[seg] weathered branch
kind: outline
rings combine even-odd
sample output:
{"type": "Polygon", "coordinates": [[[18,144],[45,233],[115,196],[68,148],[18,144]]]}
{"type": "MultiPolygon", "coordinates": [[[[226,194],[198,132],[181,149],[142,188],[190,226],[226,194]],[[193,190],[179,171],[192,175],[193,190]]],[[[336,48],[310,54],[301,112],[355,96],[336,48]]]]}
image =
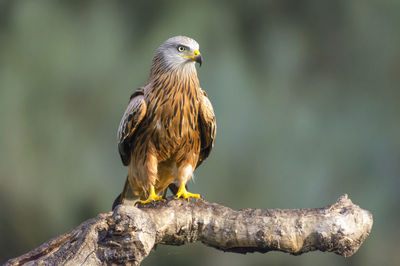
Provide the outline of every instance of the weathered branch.
{"type": "Polygon", "coordinates": [[[60,264],[73,265],[101,265],[114,263],[139,265],[156,244],[179,245],[197,241],[224,251],[243,253],[254,252],[282,251],[296,255],[315,250],[334,252],[345,257],[350,256],[355,253],[371,231],[373,221],[371,213],[354,204],[344,194],[332,205],[324,208],[283,210],[277,209],[268,210],[248,209],[236,211],[220,205],[199,200],[190,202],[185,200],[175,200],[137,207],[120,205],[112,212],[101,214],[94,218],[86,221],[70,232],[49,241],[26,254],[8,261],[5,265],[14,265],[40,263],[52,265],[60,264]]]}

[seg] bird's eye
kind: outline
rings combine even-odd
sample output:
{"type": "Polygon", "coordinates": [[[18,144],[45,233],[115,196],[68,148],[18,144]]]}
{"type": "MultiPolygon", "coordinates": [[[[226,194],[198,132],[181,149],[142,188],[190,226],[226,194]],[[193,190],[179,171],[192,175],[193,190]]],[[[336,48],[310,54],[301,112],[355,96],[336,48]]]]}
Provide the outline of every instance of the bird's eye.
{"type": "Polygon", "coordinates": [[[179,52],[184,52],[182,51],[186,50],[184,46],[178,46],[178,48],[177,48],[179,52]]]}

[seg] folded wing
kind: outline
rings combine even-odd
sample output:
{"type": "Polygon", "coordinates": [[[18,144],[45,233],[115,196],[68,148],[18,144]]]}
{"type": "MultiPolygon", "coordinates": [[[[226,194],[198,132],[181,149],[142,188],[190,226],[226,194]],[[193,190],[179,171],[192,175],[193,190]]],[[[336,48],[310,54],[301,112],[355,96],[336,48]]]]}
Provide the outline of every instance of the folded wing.
{"type": "Polygon", "coordinates": [[[200,98],[199,119],[198,119],[201,141],[201,147],[199,159],[196,168],[208,157],[212,149],[216,135],[216,121],[214,111],[210,101],[209,100],[205,91],[202,90],[202,97],[200,98]]]}
{"type": "Polygon", "coordinates": [[[132,148],[132,142],[135,136],[135,133],[139,126],[142,120],[146,113],[147,107],[144,98],[144,92],[142,88],[140,88],[131,95],[130,101],[120,123],[118,130],[118,148],[122,161],[124,165],[128,165],[130,161],[131,154],[132,148]]]}

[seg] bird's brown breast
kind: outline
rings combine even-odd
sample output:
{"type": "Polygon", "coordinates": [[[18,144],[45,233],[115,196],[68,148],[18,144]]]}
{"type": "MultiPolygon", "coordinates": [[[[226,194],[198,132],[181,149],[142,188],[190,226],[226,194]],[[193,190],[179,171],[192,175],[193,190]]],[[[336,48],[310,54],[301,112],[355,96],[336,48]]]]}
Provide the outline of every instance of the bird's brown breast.
{"type": "Polygon", "coordinates": [[[172,159],[178,164],[185,159],[185,155],[193,152],[198,154],[200,149],[200,136],[198,128],[198,114],[200,89],[197,77],[189,77],[179,82],[175,82],[174,77],[166,76],[149,84],[149,88],[145,93],[145,98],[147,106],[147,113],[142,122],[141,129],[137,133],[135,147],[141,146],[137,152],[133,151],[134,156],[144,158],[149,151],[157,156],[157,160],[160,162],[172,159]]]}

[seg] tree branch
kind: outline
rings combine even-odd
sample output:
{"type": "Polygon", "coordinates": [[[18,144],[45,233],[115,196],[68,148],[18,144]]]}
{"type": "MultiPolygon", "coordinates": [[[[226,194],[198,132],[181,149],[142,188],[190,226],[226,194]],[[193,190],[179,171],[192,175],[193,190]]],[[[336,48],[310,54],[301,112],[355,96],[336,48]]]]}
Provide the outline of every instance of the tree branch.
{"type": "Polygon", "coordinates": [[[120,205],[112,212],[100,214],[96,217],[86,221],[70,232],[53,239],[26,254],[8,261],[5,265],[20,265],[26,263],[33,263],[78,265],[103,265],[113,263],[139,265],[156,244],[175,245],[183,245],[191,242],[200,241],[206,245],[225,251],[238,253],[257,252],[265,253],[272,250],[285,252],[296,255],[315,250],[332,252],[347,257],[355,253],[371,231],[373,221],[371,213],[352,203],[347,195],[343,195],[332,205],[324,208],[310,209],[297,209],[287,210],[273,209],[269,210],[247,209],[236,211],[218,204],[210,203],[200,200],[190,202],[182,199],[156,203],[137,207],[120,205]]]}

